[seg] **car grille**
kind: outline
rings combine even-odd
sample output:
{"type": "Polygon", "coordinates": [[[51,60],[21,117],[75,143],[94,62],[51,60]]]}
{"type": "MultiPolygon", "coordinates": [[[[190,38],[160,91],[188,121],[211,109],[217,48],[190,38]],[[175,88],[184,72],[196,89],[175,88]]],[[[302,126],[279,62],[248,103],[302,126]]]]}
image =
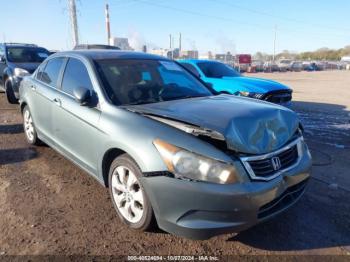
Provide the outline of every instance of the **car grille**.
{"type": "Polygon", "coordinates": [[[263,100],[273,103],[280,104],[290,102],[292,99],[292,92],[290,91],[276,91],[274,92],[270,92],[266,95],[263,98],[263,100]]]}
{"type": "MultiPolygon", "coordinates": [[[[275,171],[270,157],[268,159],[253,161],[248,161],[256,176],[267,177],[267,176],[271,176],[275,171]]],[[[298,158],[297,146],[296,145],[291,148],[275,156],[279,158],[281,163],[281,167],[278,169],[283,169],[287,168],[296,162],[298,158]]]]}
{"type": "Polygon", "coordinates": [[[295,185],[290,187],[283,193],[278,197],[270,202],[266,204],[261,207],[260,208],[258,212],[258,219],[262,219],[281,211],[296,202],[302,194],[304,192],[308,179],[307,179],[295,185]]]}
{"type": "Polygon", "coordinates": [[[301,138],[298,138],[285,147],[275,152],[268,154],[259,156],[245,157],[241,158],[241,160],[251,178],[257,180],[270,180],[276,177],[283,172],[284,172],[295,166],[298,162],[300,158],[301,154],[301,138]]]}

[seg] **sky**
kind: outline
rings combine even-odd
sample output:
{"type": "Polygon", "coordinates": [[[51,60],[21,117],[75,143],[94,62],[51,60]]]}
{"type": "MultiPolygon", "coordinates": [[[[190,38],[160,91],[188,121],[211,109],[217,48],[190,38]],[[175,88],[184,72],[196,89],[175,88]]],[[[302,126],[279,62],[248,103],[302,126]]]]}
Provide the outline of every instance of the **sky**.
{"type": "MultiPolygon", "coordinates": [[[[286,50],[298,52],[309,51],[324,47],[333,48],[341,48],[350,44],[350,0],[345,0],[228,0],[76,0],[80,43],[107,43],[107,36],[105,22],[105,3],[109,4],[112,37],[128,37],[131,46],[138,50],[145,44],[150,48],[169,48],[169,35],[172,34],[174,46],[178,46],[181,31],[183,49],[197,49],[202,54],[211,51],[215,53],[220,53],[229,51],[235,53],[252,53],[259,52],[273,53],[274,47],[274,38],[276,32],[276,53],[286,50]]],[[[66,50],[72,48],[72,41],[67,0],[15,0],[7,1],[1,0],[0,41],[34,43],[53,50],[66,50]]]]}

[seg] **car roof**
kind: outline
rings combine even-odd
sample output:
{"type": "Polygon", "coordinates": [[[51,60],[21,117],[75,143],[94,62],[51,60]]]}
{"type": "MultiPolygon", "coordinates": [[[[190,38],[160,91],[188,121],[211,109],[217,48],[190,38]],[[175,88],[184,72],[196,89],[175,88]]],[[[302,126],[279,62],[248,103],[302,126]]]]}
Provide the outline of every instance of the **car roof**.
{"type": "Polygon", "coordinates": [[[189,63],[196,64],[200,62],[216,63],[220,63],[220,62],[215,60],[195,59],[185,59],[181,60],[178,60],[178,62],[183,63],[189,63]]]}
{"type": "Polygon", "coordinates": [[[90,49],[87,50],[75,50],[69,51],[59,52],[53,55],[52,57],[63,56],[72,56],[76,55],[90,59],[94,60],[121,59],[135,59],[158,60],[170,60],[164,57],[145,53],[132,51],[112,50],[90,49]]]}
{"type": "Polygon", "coordinates": [[[0,43],[0,45],[3,45],[5,47],[21,47],[26,48],[24,47],[31,48],[40,48],[45,49],[45,48],[34,44],[18,43],[0,43]]]}

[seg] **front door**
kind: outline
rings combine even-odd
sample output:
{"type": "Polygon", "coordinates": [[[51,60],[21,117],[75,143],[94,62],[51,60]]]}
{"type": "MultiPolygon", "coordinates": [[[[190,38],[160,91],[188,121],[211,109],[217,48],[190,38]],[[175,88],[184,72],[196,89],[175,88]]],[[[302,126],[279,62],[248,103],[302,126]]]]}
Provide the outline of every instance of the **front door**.
{"type": "Polygon", "coordinates": [[[83,87],[89,89],[92,95],[96,96],[89,74],[86,67],[83,62],[74,58],[70,58],[67,63],[63,76],[61,90],[57,95],[56,100],[57,102],[53,109],[53,126],[56,143],[60,148],[66,154],[76,162],[92,173],[96,174],[98,154],[97,150],[100,139],[99,138],[103,135],[98,126],[101,112],[96,105],[86,106],[81,106],[74,98],[73,93],[74,87],[83,87]]]}

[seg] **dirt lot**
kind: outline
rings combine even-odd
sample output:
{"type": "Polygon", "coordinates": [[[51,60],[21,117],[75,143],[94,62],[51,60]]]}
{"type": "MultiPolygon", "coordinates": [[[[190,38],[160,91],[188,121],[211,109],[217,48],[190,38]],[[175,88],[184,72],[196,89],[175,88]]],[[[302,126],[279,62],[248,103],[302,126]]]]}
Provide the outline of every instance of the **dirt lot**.
{"type": "Polygon", "coordinates": [[[294,88],[294,108],[300,116],[305,126],[307,140],[313,155],[313,176],[306,193],[299,203],[285,213],[268,222],[236,235],[225,235],[205,241],[194,241],[181,238],[162,232],[140,233],[130,230],[119,222],[109,198],[108,191],[78,168],[48,147],[29,147],[25,141],[21,124],[21,118],[17,108],[6,103],[3,94],[0,94],[0,254],[17,255],[53,254],[134,255],[140,254],[145,255],[167,254],[180,255],[267,254],[350,254],[350,178],[349,174],[350,162],[350,72],[335,72],[259,74],[255,76],[276,79],[294,88]]]}

